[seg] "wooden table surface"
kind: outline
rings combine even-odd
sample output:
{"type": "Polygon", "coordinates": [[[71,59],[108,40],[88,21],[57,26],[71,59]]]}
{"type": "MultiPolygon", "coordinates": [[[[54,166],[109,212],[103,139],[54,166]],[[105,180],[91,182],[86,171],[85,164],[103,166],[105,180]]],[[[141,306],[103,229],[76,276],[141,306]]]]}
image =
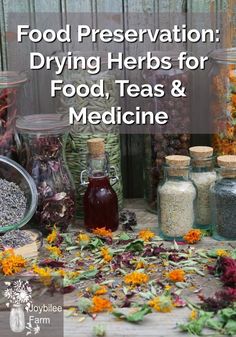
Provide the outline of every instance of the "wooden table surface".
{"type": "MultiPolygon", "coordinates": [[[[140,336],[145,337],[174,337],[187,336],[176,327],[176,323],[185,322],[190,314],[190,310],[186,307],[184,308],[176,309],[169,313],[153,313],[145,317],[144,321],[139,324],[133,324],[118,320],[109,314],[99,314],[95,320],[88,316],[81,315],[77,317],[66,317],[68,311],[65,311],[64,326],[64,337],[88,337],[93,336],[93,327],[100,324],[103,325],[106,331],[106,337],[136,337],[140,336]]],[[[142,200],[130,200],[126,202],[125,207],[134,210],[137,215],[139,228],[146,227],[150,228],[154,231],[157,227],[157,216],[146,211],[142,200]]],[[[236,247],[236,243],[230,242],[218,242],[210,238],[205,238],[198,244],[198,248],[215,248],[230,247],[228,248],[236,247]]],[[[212,290],[217,289],[217,280],[211,281],[206,276],[205,281],[202,285],[205,294],[212,294],[212,290]]],[[[77,299],[73,294],[65,295],[64,301],[65,305],[75,305],[77,299]]],[[[191,299],[197,298],[197,293],[191,299]]],[[[213,335],[212,330],[211,333],[213,335]]]]}

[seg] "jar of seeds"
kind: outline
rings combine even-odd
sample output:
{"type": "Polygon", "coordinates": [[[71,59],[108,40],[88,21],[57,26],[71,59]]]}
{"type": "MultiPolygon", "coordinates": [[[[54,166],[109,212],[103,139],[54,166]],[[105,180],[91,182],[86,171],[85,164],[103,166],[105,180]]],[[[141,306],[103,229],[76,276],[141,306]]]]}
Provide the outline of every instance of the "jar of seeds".
{"type": "Polygon", "coordinates": [[[213,147],[205,146],[194,146],[189,149],[191,158],[192,167],[191,178],[194,182],[197,188],[196,213],[196,227],[203,229],[209,229],[211,222],[210,194],[210,189],[211,185],[215,182],[216,178],[216,173],[214,167],[213,147]]]}
{"type": "Polygon", "coordinates": [[[217,162],[219,166],[217,179],[215,183],[211,188],[211,203],[212,213],[213,233],[213,237],[217,240],[236,240],[236,155],[225,155],[217,158],[217,162]]]}
{"type": "Polygon", "coordinates": [[[67,167],[64,155],[63,138],[69,130],[69,126],[61,114],[36,114],[20,118],[16,123],[17,131],[22,141],[20,156],[21,163],[31,175],[37,187],[38,195],[38,206],[33,220],[33,225],[38,229],[45,234],[49,233],[55,225],[64,232],[75,219],[75,190],[73,181],[67,167]]]}
{"type": "Polygon", "coordinates": [[[183,236],[191,229],[193,228],[195,221],[195,202],[197,194],[196,188],[190,177],[190,156],[172,155],[165,158],[166,164],[164,167],[164,181],[159,185],[158,192],[158,212],[160,235],[166,240],[182,240],[183,236]]]}

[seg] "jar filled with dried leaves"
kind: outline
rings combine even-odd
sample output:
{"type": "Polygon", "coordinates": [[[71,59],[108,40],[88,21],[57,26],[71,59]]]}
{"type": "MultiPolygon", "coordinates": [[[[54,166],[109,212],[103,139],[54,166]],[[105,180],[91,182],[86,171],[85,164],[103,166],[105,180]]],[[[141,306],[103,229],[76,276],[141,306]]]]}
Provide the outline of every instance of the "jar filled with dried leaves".
{"type": "Polygon", "coordinates": [[[165,158],[166,164],[164,168],[164,179],[158,188],[158,215],[160,235],[166,240],[181,240],[186,233],[194,227],[195,221],[195,202],[197,194],[196,188],[193,182],[190,178],[190,156],[172,155],[165,158]]]}
{"type": "Polygon", "coordinates": [[[32,115],[20,118],[17,122],[17,131],[22,141],[19,156],[21,163],[31,175],[36,184],[39,198],[38,205],[33,221],[36,228],[46,234],[52,230],[55,225],[63,231],[67,229],[70,224],[74,222],[75,214],[75,189],[74,184],[66,164],[64,153],[63,139],[68,131],[69,125],[62,115],[56,114],[41,114],[39,115],[32,115]]]}
{"type": "Polygon", "coordinates": [[[196,227],[203,229],[209,229],[211,222],[210,194],[210,189],[211,185],[215,182],[216,178],[216,173],[214,167],[213,147],[205,146],[194,146],[189,149],[191,160],[192,167],[191,178],[194,182],[197,188],[196,213],[196,227]]]}
{"type": "Polygon", "coordinates": [[[223,156],[220,156],[216,159],[219,166],[217,179],[215,183],[211,188],[211,205],[212,213],[213,233],[213,237],[218,240],[236,240],[236,174],[236,155],[227,155],[223,156]]]}

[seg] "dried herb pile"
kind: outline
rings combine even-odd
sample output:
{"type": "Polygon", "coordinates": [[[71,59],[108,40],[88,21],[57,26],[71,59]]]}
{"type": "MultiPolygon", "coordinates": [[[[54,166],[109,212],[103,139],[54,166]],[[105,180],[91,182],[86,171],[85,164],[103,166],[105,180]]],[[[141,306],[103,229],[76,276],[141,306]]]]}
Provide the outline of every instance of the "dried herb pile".
{"type": "Polygon", "coordinates": [[[85,314],[95,319],[98,314],[106,312],[119,319],[134,323],[140,322],[151,312],[164,314],[188,306],[191,310],[190,316],[185,319],[186,323],[179,324],[179,329],[199,335],[203,334],[205,328],[210,328],[221,334],[234,335],[236,330],[235,324],[236,306],[236,251],[232,249],[221,249],[205,250],[189,245],[190,242],[194,243],[201,238],[198,230],[190,232],[184,237],[187,242],[179,244],[162,243],[154,233],[148,230],[143,230],[138,233],[126,233],[114,234],[104,229],[97,229],[91,235],[82,231],[75,233],[62,234],[55,228],[47,238],[45,249],[46,258],[41,258],[37,261],[33,261],[28,267],[51,292],[59,291],[64,294],[73,292],[77,298],[75,305],[69,307],[67,313],[71,316],[85,314]],[[203,288],[211,280],[218,279],[219,288],[215,294],[205,294],[203,288]],[[192,298],[195,294],[196,301],[190,303],[188,298],[192,298]],[[127,312],[122,308],[130,308],[127,312]]]}

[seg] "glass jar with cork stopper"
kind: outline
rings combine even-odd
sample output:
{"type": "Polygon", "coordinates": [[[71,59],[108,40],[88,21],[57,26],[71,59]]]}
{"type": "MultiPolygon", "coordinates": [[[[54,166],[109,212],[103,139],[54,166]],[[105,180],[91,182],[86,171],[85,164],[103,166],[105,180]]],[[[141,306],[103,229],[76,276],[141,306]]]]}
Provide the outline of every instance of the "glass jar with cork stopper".
{"type": "Polygon", "coordinates": [[[216,178],[216,173],[214,167],[214,163],[213,148],[206,146],[195,146],[189,148],[191,158],[192,170],[191,174],[191,178],[194,182],[197,188],[196,213],[196,227],[202,229],[209,229],[211,224],[211,219],[210,196],[210,189],[211,185],[215,182],[216,178]]]}
{"type": "Polygon", "coordinates": [[[84,223],[87,230],[92,230],[98,228],[105,228],[112,231],[117,230],[119,224],[118,203],[118,199],[116,193],[112,187],[111,183],[113,184],[118,180],[115,169],[114,167],[110,167],[108,154],[105,151],[105,146],[103,138],[94,138],[87,141],[88,150],[87,165],[87,170],[82,171],[81,176],[81,184],[87,187],[84,197],[84,223]],[[115,174],[110,183],[110,174],[111,170],[114,170],[115,174]],[[84,179],[86,174],[88,177],[88,183],[84,179]]]}
{"type": "Polygon", "coordinates": [[[166,240],[181,240],[186,233],[194,227],[195,221],[195,202],[197,194],[196,188],[190,177],[190,156],[172,155],[165,157],[166,164],[164,167],[164,179],[158,189],[158,215],[160,235],[166,240]]]}
{"type": "Polygon", "coordinates": [[[212,213],[213,233],[213,237],[217,240],[236,240],[236,155],[225,155],[217,157],[217,162],[219,167],[217,179],[215,183],[211,188],[211,205],[212,213]]]}

